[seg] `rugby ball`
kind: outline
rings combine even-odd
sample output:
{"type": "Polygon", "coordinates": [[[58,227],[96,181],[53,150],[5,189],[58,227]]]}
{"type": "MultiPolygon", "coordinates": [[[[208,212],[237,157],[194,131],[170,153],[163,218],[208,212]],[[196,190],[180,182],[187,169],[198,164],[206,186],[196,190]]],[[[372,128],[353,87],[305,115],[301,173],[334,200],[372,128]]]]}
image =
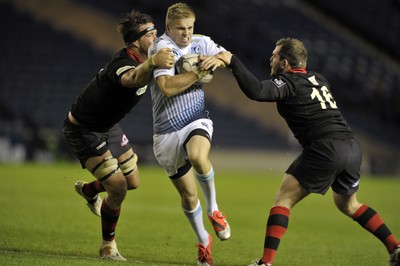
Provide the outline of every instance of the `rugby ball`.
{"type": "MultiPolygon", "coordinates": [[[[198,73],[199,63],[199,55],[197,54],[187,54],[182,56],[178,59],[178,60],[175,65],[176,70],[178,74],[181,74],[193,71],[193,72],[198,73]]],[[[212,71],[199,80],[199,82],[204,83],[209,83],[213,78],[213,73],[212,71]]]]}

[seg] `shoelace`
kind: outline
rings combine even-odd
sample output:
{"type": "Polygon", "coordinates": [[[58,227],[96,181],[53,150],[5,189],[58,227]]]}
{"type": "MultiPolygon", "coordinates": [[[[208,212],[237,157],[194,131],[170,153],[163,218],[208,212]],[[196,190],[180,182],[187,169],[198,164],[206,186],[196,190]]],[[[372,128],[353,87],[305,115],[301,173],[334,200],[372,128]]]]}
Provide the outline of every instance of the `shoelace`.
{"type": "Polygon", "coordinates": [[[209,263],[211,263],[211,258],[209,256],[208,250],[202,245],[200,244],[195,245],[197,246],[199,250],[198,253],[198,259],[200,262],[204,262],[205,261],[209,263]]]}

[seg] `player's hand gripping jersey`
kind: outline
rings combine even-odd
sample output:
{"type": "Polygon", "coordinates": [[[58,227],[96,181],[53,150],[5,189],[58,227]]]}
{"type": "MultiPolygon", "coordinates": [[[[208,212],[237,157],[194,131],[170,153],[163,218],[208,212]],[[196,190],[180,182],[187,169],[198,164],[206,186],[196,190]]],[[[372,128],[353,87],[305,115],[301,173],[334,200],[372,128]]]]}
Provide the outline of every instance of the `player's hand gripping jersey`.
{"type": "MultiPolygon", "coordinates": [[[[173,132],[181,129],[190,123],[198,119],[208,117],[208,113],[205,109],[205,97],[202,84],[197,82],[183,92],[174,96],[169,98],[163,95],[157,84],[155,79],[159,76],[165,75],[172,76],[178,74],[175,68],[167,69],[154,69],[154,78],[149,85],[150,86],[153,106],[154,134],[161,134],[173,132]]],[[[153,55],[162,48],[171,48],[175,57],[175,63],[182,55],[189,54],[200,54],[206,56],[212,56],[217,54],[225,49],[212,41],[209,37],[201,35],[193,35],[191,44],[186,47],[181,49],[173,42],[169,36],[164,33],[161,37],[157,39],[153,45],[149,50],[149,56],[153,55]]]]}

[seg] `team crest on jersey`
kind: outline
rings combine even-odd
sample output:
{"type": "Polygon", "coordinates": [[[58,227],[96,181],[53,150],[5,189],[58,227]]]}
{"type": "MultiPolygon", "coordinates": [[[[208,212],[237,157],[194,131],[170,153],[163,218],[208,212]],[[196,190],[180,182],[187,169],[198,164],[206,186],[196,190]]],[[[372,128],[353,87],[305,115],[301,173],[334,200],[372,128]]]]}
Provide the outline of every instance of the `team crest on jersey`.
{"type": "Polygon", "coordinates": [[[179,58],[181,56],[177,49],[175,48],[171,49],[173,50],[173,54],[177,57],[179,58]]]}
{"type": "Polygon", "coordinates": [[[273,81],[272,82],[279,88],[285,85],[287,83],[279,78],[275,78],[271,80],[273,81]]]}
{"type": "Polygon", "coordinates": [[[143,87],[142,87],[138,89],[137,88],[136,95],[139,96],[145,93],[147,89],[147,85],[143,87]]]}
{"type": "Polygon", "coordinates": [[[121,145],[121,147],[126,145],[130,142],[129,141],[125,134],[122,136],[121,145]]]}
{"type": "Polygon", "coordinates": [[[200,54],[200,49],[198,45],[196,45],[192,44],[191,53],[196,54],[200,54]]]}

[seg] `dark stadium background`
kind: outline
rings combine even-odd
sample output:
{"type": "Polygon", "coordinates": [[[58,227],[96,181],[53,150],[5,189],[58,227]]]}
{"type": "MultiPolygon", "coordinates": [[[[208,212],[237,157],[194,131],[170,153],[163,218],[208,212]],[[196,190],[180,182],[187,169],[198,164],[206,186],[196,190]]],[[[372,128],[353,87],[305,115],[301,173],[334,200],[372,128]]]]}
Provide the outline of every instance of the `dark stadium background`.
{"type": "MultiPolygon", "coordinates": [[[[400,87],[400,52],[398,44],[400,40],[400,0],[375,1],[371,0],[336,1],[318,0],[219,0],[215,1],[185,1],[195,9],[197,17],[195,32],[210,36],[217,42],[240,57],[259,78],[269,78],[268,61],[276,40],[282,37],[295,37],[304,41],[309,53],[308,69],[321,72],[330,80],[333,93],[342,111],[362,144],[364,155],[363,169],[372,174],[400,175],[400,169],[400,87]]],[[[167,7],[177,1],[157,0],[138,1],[118,0],[60,0],[56,1],[34,0],[1,0],[0,5],[1,58],[0,63],[0,163],[9,163],[29,161],[42,162],[51,162],[55,160],[74,160],[65,144],[61,132],[63,121],[74,99],[92,77],[123,44],[121,38],[116,31],[116,25],[121,14],[136,9],[154,16],[160,36],[164,30],[164,20],[167,7]]],[[[272,104],[262,104],[250,101],[241,94],[228,70],[219,70],[212,83],[206,86],[209,110],[215,126],[213,153],[226,152],[225,158],[242,159],[242,154],[250,154],[259,159],[265,154],[296,154],[299,148],[272,104]]],[[[149,94],[121,123],[143,162],[154,162],[151,149],[152,135],[152,124],[150,99],[149,94]]],[[[283,157],[271,156],[279,161],[283,157]]]]}

